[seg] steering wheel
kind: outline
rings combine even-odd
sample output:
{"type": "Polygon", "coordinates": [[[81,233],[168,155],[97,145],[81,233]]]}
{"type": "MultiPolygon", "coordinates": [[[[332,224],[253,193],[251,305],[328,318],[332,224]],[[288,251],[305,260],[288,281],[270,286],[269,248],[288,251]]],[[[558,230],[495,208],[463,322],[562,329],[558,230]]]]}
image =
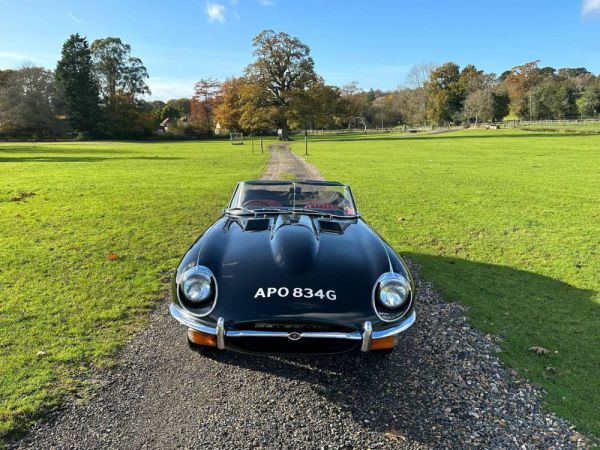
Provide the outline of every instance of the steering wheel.
{"type": "Polygon", "coordinates": [[[243,203],[243,207],[247,208],[258,207],[276,207],[281,206],[281,202],[275,200],[265,199],[250,199],[252,200],[248,200],[243,203]]]}

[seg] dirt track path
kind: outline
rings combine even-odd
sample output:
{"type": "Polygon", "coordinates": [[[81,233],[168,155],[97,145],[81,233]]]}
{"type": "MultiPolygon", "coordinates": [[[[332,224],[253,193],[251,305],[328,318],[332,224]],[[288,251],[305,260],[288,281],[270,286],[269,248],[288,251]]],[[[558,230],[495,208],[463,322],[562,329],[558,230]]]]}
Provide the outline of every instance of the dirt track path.
{"type": "MultiPolygon", "coordinates": [[[[584,445],[579,436],[570,430],[568,423],[542,411],[538,392],[526,382],[510,374],[493,355],[497,348],[494,340],[469,327],[459,306],[442,302],[430,285],[420,282],[417,325],[402,336],[398,349],[387,359],[369,355],[342,355],[335,357],[293,359],[251,356],[227,352],[208,358],[189,351],[185,342],[185,331],[168,315],[166,298],[150,317],[149,326],[126,346],[115,369],[102,373],[91,400],[72,402],[51,415],[49,421],[36,426],[25,439],[14,444],[15,448],[97,449],[172,448],[432,448],[573,448],[584,445]]],[[[299,178],[316,178],[315,169],[284,148],[274,148],[265,177],[276,178],[292,173],[299,178]]]]}
{"type": "Polygon", "coordinates": [[[273,144],[269,145],[269,149],[271,156],[269,163],[262,177],[264,179],[277,180],[275,179],[295,178],[299,180],[322,180],[323,178],[316,168],[305,161],[304,159],[292,152],[288,144],[282,143],[280,144],[273,144]]]}

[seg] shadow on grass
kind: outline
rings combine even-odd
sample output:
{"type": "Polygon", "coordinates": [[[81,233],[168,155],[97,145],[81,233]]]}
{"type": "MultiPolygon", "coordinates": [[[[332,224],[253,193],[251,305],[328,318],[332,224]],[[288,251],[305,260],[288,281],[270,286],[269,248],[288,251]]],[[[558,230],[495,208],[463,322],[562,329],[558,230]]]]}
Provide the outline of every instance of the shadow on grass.
{"type": "MultiPolygon", "coordinates": [[[[460,447],[477,426],[478,419],[469,414],[473,405],[477,404],[484,410],[491,410],[505,399],[492,395],[488,398],[481,397],[481,390],[464,385],[458,398],[454,387],[464,384],[465,362],[459,351],[472,347],[468,332],[460,331],[461,325],[453,325],[454,331],[446,337],[448,319],[438,319],[441,313],[435,303],[425,302],[421,305],[417,302],[417,324],[402,335],[396,350],[387,357],[375,354],[351,353],[325,357],[293,357],[257,356],[227,352],[209,353],[210,357],[223,363],[268,373],[295,382],[308,383],[318,395],[347,413],[361,426],[382,433],[394,430],[407,436],[411,441],[439,445],[439,429],[451,429],[451,434],[443,444],[460,447]],[[452,420],[443,411],[448,408],[453,410],[452,420]]],[[[425,274],[435,275],[448,290],[451,300],[461,299],[471,306],[471,314],[478,322],[489,321],[498,323],[497,331],[506,333],[515,340],[517,349],[528,358],[539,361],[542,366],[549,360],[527,351],[526,345],[546,345],[546,338],[558,339],[568,346],[579,347],[590,361],[583,369],[589,379],[595,379],[593,335],[598,328],[598,305],[592,302],[594,291],[579,289],[560,281],[534,273],[488,264],[483,264],[460,259],[410,253],[407,258],[421,265],[425,274]],[[577,343],[582,338],[591,340],[586,349],[577,343]]],[[[569,397],[588,402],[594,388],[581,391],[582,379],[562,379],[564,389],[570,390],[569,397]]],[[[495,371],[479,369],[468,376],[478,376],[478,383],[492,384],[497,382],[495,371]]],[[[569,369],[560,365],[571,363],[555,357],[552,363],[561,375],[569,369]]],[[[578,416],[567,417],[582,425],[584,414],[593,415],[592,407],[578,416]]],[[[472,357],[486,366],[487,356],[475,353],[472,357]]],[[[479,367],[476,362],[469,367],[479,367]]]]}
{"type": "Polygon", "coordinates": [[[99,148],[91,150],[84,147],[74,148],[70,148],[46,146],[10,146],[0,145],[0,154],[46,154],[77,154],[79,155],[88,153],[89,154],[123,154],[132,153],[129,151],[117,150],[106,148],[99,148]]]}
{"type": "Polygon", "coordinates": [[[179,160],[184,158],[176,157],[143,156],[121,157],[102,157],[92,156],[88,157],[80,156],[79,157],[75,156],[70,157],[68,156],[26,156],[20,157],[14,156],[16,157],[0,157],[0,163],[24,163],[31,162],[60,163],[81,162],[85,163],[109,161],[128,160],[179,160]]]}
{"type": "Polygon", "coordinates": [[[438,289],[442,290],[446,301],[461,301],[472,309],[476,321],[487,320],[499,332],[521,328],[530,331],[526,334],[545,336],[551,334],[553,329],[559,331],[556,327],[567,327],[571,323],[584,326],[600,325],[599,305],[592,300],[598,293],[592,290],[581,289],[559,280],[535,273],[504,266],[471,261],[458,258],[416,253],[404,253],[406,258],[417,263],[421,268],[420,273],[426,279],[432,280],[438,289]],[[510,314],[510,321],[502,320],[504,324],[492,321],[505,315],[510,314]]]}

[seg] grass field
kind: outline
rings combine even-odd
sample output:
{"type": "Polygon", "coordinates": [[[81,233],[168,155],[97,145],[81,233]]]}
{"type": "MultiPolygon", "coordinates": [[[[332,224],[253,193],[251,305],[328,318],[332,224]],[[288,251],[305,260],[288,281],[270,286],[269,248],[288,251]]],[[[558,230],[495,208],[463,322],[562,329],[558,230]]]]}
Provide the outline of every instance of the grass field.
{"type": "MultiPolygon", "coordinates": [[[[547,133],[530,133],[514,130],[481,130],[422,136],[359,135],[312,139],[308,159],[319,167],[326,178],[351,183],[362,213],[399,252],[421,265],[421,275],[432,281],[447,299],[469,305],[471,322],[483,331],[505,337],[501,358],[526,377],[540,384],[548,391],[547,402],[551,409],[572,420],[583,431],[600,435],[600,136],[547,133]],[[550,350],[548,355],[539,355],[527,350],[534,345],[550,350]]],[[[292,144],[297,153],[303,154],[303,143],[292,144]]]]}
{"type": "Polygon", "coordinates": [[[236,181],[257,176],[262,172],[267,155],[251,156],[249,146],[242,151],[226,142],[152,143],[101,143],[0,144],[0,353],[0,447],[3,436],[20,431],[42,410],[56,403],[64,393],[80,386],[91,369],[110,364],[110,357],[131,332],[143,324],[141,313],[166,294],[168,273],[191,243],[217,215],[228,200],[236,181]]]}
{"type": "Polygon", "coordinates": [[[600,134],[600,122],[538,122],[540,123],[527,124],[523,124],[516,128],[526,131],[539,132],[551,132],[575,134],[600,134]]]}
{"type": "MultiPolygon", "coordinates": [[[[315,163],[327,177],[351,183],[363,214],[395,248],[421,266],[421,274],[435,283],[447,299],[469,304],[471,321],[484,331],[505,337],[502,359],[548,391],[549,408],[574,421],[583,432],[600,434],[600,136],[497,130],[481,130],[424,136],[364,135],[311,138],[309,161],[315,163]],[[526,349],[538,345],[551,351],[539,356],[526,349]]],[[[221,210],[237,180],[259,176],[268,155],[250,155],[250,146],[234,147],[225,142],[146,143],[97,143],[0,144],[0,397],[0,435],[21,431],[39,412],[59,401],[66,392],[80,387],[90,371],[109,364],[118,346],[144,323],[139,315],[165,294],[168,272],[192,241],[221,210]]],[[[302,142],[292,144],[302,154],[302,142]]]]}

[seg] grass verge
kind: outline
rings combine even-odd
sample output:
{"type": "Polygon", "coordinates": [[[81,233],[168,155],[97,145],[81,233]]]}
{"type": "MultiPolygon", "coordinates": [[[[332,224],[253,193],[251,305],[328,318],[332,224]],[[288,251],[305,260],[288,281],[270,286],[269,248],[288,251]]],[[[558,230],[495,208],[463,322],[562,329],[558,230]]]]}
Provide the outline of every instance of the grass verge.
{"type": "MultiPolygon", "coordinates": [[[[585,433],[600,436],[600,137],[512,130],[469,131],[423,136],[364,135],[312,138],[307,159],[318,166],[326,178],[351,183],[361,211],[394,248],[420,265],[422,275],[433,282],[449,301],[459,301],[469,306],[469,317],[473,324],[485,332],[505,337],[501,359],[549,392],[546,398],[549,408],[571,420],[585,433]],[[528,350],[532,345],[549,349],[549,354],[539,355],[528,350]]],[[[303,143],[293,143],[294,150],[303,155],[303,143]]]]}
{"type": "Polygon", "coordinates": [[[229,142],[213,142],[0,144],[0,389],[0,441],[25,429],[41,412],[60,401],[64,394],[77,388],[90,370],[110,364],[111,357],[132,331],[142,326],[146,310],[164,296],[168,273],[191,243],[219,213],[228,201],[236,181],[260,176],[268,154],[252,156],[249,145],[231,146],[229,142]]]}

